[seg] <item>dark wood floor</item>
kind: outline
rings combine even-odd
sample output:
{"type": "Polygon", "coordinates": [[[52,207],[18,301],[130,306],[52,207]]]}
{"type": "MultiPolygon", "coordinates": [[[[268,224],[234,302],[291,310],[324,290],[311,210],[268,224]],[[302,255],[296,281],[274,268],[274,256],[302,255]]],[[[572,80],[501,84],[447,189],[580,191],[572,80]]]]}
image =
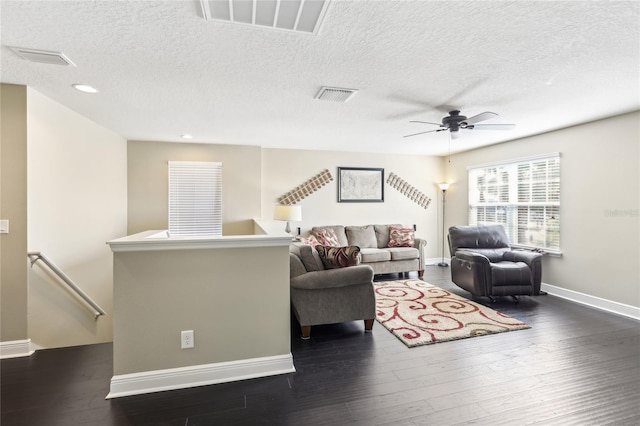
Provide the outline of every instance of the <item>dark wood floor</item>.
{"type": "MultiPolygon", "coordinates": [[[[37,351],[32,357],[1,361],[1,426],[24,425],[173,425],[177,426],[210,425],[453,425],[470,424],[495,425],[640,425],[640,324],[636,321],[579,305],[552,296],[524,297],[518,305],[506,298],[495,303],[481,302],[528,323],[531,329],[468,339],[409,349],[377,323],[372,334],[364,334],[362,322],[314,327],[310,341],[299,340],[297,327],[292,328],[292,350],[297,373],[211,386],[106,400],[112,371],[111,344],[105,344],[37,351]]],[[[448,268],[427,267],[425,280],[463,295],[469,295],[450,284],[448,268]]]]}

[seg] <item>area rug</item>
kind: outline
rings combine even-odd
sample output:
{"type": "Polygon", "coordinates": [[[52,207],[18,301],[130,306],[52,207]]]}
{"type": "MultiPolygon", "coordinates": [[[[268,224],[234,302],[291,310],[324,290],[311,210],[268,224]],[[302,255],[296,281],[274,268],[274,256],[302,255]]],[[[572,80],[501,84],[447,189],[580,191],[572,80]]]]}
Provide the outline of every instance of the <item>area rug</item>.
{"type": "Polygon", "coordinates": [[[459,296],[421,280],[415,280],[374,282],[376,301],[377,321],[391,332],[407,346],[412,347],[497,333],[530,328],[527,324],[482,305],[459,296]]]}

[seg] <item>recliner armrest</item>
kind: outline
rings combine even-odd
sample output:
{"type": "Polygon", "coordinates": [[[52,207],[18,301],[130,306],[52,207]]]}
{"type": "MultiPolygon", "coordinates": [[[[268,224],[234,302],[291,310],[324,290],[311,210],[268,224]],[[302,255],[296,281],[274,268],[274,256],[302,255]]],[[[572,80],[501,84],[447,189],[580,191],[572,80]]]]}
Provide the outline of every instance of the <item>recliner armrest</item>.
{"type": "Polygon", "coordinates": [[[508,261],[517,262],[523,262],[527,264],[532,269],[534,262],[540,262],[543,255],[540,253],[528,251],[520,250],[512,250],[505,253],[504,256],[504,260],[508,261]]]}
{"type": "Polygon", "coordinates": [[[490,263],[489,258],[481,254],[470,251],[462,250],[457,250],[455,253],[455,257],[460,260],[471,262],[474,262],[482,264],[486,264],[488,267],[490,263]]]}
{"type": "Polygon", "coordinates": [[[310,290],[328,288],[344,287],[373,281],[373,269],[368,265],[359,265],[349,267],[310,272],[290,279],[290,284],[293,288],[310,290]]]}

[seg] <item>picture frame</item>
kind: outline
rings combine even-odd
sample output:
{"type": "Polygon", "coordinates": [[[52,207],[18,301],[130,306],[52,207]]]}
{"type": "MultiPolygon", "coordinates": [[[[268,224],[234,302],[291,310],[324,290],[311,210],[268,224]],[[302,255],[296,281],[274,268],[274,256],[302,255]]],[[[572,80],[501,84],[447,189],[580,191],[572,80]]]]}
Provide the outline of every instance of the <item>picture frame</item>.
{"type": "Polygon", "coordinates": [[[384,168],[343,167],[338,167],[338,176],[337,180],[338,186],[338,202],[384,202],[384,168]]]}

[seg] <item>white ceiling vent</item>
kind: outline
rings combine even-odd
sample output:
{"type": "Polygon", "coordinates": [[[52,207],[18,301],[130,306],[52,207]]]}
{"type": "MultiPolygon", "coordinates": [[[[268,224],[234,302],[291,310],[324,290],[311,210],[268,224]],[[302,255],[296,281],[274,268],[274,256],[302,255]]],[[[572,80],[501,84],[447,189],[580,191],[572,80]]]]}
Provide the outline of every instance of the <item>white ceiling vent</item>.
{"type": "Polygon", "coordinates": [[[262,27],[313,34],[317,34],[330,0],[200,0],[204,17],[207,20],[227,22],[249,25],[254,25],[262,27]]]}
{"type": "Polygon", "coordinates": [[[8,47],[21,57],[26,60],[33,62],[69,66],[76,66],[73,62],[62,53],[58,52],[41,50],[13,47],[8,47]]]}
{"type": "Polygon", "coordinates": [[[359,90],[353,89],[340,88],[332,87],[322,87],[318,93],[315,97],[315,99],[326,101],[337,102],[346,102],[359,90]]]}

